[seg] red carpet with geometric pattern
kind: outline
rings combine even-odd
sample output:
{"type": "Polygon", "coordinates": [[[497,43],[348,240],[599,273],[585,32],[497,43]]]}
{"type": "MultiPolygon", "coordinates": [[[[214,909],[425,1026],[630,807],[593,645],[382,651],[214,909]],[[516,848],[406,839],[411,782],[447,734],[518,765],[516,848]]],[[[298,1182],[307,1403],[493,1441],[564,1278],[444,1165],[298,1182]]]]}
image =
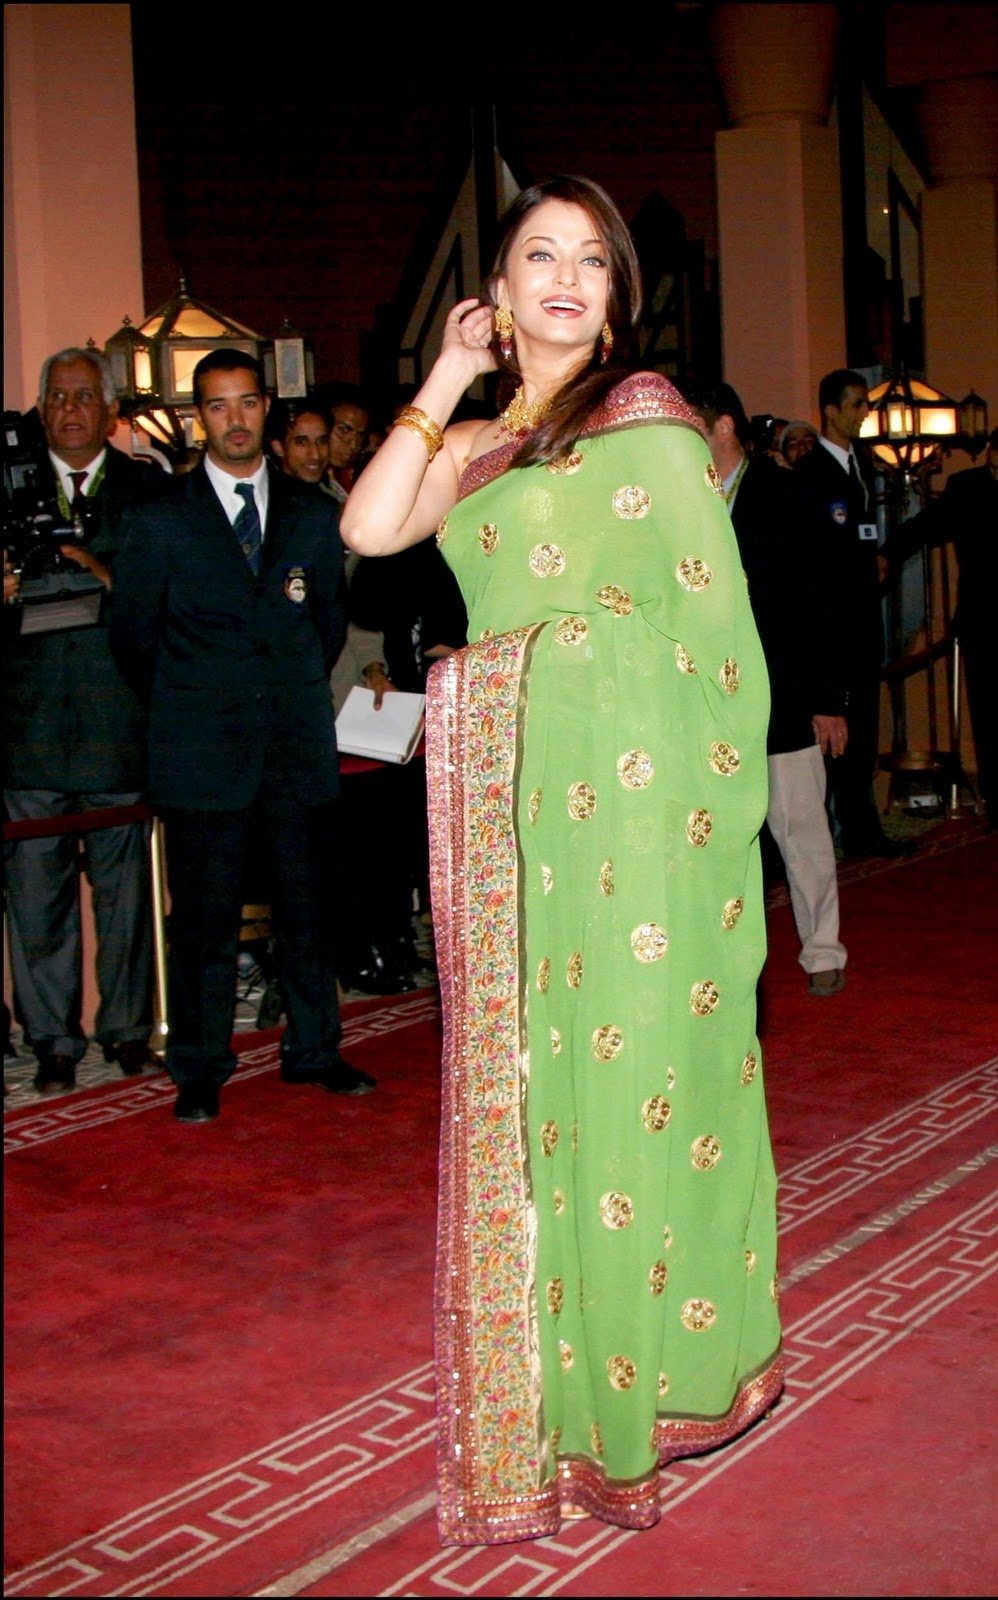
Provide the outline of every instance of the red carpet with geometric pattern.
{"type": "Polygon", "coordinates": [[[660,1526],[640,1535],[581,1520],[554,1539],[492,1549],[440,1549],[435,1532],[431,1338],[440,1025],[434,990],[347,1007],[345,1053],[380,1080],[377,1094],[348,1101],[278,1081],[275,1036],[241,1037],[239,1071],[224,1091],[219,1122],[191,1128],[172,1119],[173,1087],[160,1075],[80,1090],[5,1115],[7,1239],[7,1595],[987,1595],[996,1591],[990,1453],[995,1205],[992,1161],[998,1144],[998,840],[973,821],[942,825],[908,860],[840,868],[843,937],[850,954],[846,990],[830,999],[808,998],[785,894],[772,894],[761,1022],[780,1196],[787,1391],[769,1416],[733,1446],[664,1471],[660,1526]]]}

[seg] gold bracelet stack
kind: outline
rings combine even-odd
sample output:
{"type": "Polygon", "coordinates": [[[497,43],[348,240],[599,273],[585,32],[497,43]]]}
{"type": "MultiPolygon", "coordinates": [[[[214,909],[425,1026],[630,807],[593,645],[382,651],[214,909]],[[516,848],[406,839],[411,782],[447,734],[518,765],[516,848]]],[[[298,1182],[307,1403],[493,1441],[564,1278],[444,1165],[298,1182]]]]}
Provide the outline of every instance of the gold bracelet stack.
{"type": "Polygon", "coordinates": [[[443,446],[443,434],[439,426],[419,407],[407,406],[400,411],[395,420],[396,424],[407,428],[419,436],[426,447],[430,464],[443,446]]]}

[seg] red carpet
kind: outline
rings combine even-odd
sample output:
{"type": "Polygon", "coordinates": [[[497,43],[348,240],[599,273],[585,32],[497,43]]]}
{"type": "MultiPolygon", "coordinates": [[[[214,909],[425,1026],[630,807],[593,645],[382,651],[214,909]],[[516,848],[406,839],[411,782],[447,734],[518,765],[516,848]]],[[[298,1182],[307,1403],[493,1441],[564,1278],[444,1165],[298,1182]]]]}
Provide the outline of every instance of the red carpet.
{"type": "Polygon", "coordinates": [[[985,1319],[989,1310],[988,1145],[996,1131],[998,841],[951,824],[941,847],[875,875],[843,874],[843,936],[850,952],[847,990],[830,1000],[808,999],[787,906],[771,910],[771,955],[764,981],[764,1045],[781,1190],[784,1299],[791,1381],[773,1416],[726,1452],[675,1465],[662,1480],[666,1515],[656,1531],[636,1536],[582,1521],[556,1540],[486,1551],[440,1550],[434,1528],[430,1309],[437,1119],[435,997],[426,992],[351,1009],[348,1056],[380,1078],[377,1095],[345,1101],[277,1081],[273,1041],[253,1039],[213,1126],[190,1129],[171,1120],[172,1087],[160,1078],[103,1087],[7,1115],[7,1593],[11,1595],[726,1594],[992,1594],[997,1576],[990,1549],[985,1319]]]}

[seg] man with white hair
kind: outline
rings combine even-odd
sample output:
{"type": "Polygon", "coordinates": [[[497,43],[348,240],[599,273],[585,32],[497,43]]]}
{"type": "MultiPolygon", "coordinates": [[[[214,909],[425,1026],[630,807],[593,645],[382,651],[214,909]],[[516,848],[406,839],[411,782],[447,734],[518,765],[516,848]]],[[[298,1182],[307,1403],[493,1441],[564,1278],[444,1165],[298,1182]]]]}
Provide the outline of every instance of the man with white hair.
{"type": "MultiPolygon", "coordinates": [[[[110,651],[107,606],[125,506],[154,494],[168,482],[166,475],[107,446],[118,410],[109,364],[99,352],[75,347],[56,352],[42,366],[38,404],[46,447],[38,462],[32,499],[50,509],[56,526],[75,525],[76,537],[60,545],[61,558],[98,579],[104,590],[96,622],[41,631],[14,630],[19,611],[8,607],[3,780],[7,816],[13,821],[46,819],[138,803],[144,783],[144,718],[110,651]]],[[[38,1062],[36,1089],[71,1088],[87,1043],[82,1026],[81,934],[78,893],[79,835],[71,831],[17,842],[7,863],[7,907],[11,965],[19,1015],[38,1062]]],[[[151,925],[144,829],[134,823],[85,833],[84,865],[93,890],[100,1000],[95,1032],[108,1061],[115,1061],[125,1074],[138,1073],[147,1061],[151,1021],[151,925]]]]}

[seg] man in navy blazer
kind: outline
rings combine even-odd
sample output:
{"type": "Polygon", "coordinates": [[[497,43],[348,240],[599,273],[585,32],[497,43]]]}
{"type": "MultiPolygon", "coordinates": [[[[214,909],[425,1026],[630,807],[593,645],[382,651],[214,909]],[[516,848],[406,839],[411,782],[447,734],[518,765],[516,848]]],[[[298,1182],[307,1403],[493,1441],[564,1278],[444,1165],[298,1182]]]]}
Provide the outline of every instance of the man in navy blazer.
{"type": "Polygon", "coordinates": [[[327,678],[344,639],[346,623],[337,509],[332,502],[269,470],[262,449],[267,400],[258,363],[239,351],[212,351],[194,369],[194,396],[207,439],[204,462],[176,481],[169,497],[132,515],[118,569],[111,624],[116,650],[149,704],[149,792],[164,818],[171,902],[168,1067],[179,1089],[174,1113],[181,1122],[206,1122],[218,1115],[219,1091],[236,1066],[230,1046],[235,998],[238,934],[250,846],[263,851],[269,876],[281,987],[289,1022],[281,1046],[281,1078],[346,1094],[366,1093],[375,1081],[342,1061],[334,958],[333,803],[339,790],[334,721],[327,678]]]}

